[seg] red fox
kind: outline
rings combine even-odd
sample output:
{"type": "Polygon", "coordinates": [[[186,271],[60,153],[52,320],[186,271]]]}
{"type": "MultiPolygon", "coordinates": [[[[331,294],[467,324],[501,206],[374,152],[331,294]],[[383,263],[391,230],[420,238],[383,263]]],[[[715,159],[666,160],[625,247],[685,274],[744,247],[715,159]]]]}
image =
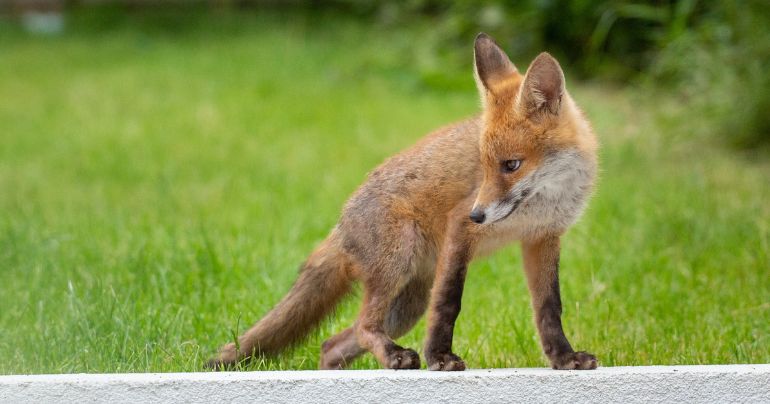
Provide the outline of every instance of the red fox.
{"type": "Polygon", "coordinates": [[[357,280],[363,283],[363,306],[354,324],[323,343],[320,364],[321,369],[341,369],[368,350],[383,367],[394,369],[418,369],[422,365],[417,351],[397,345],[394,340],[407,333],[430,306],[427,337],[423,354],[429,370],[464,371],[466,363],[452,352],[454,325],[461,308],[461,298],[469,262],[517,240],[521,243],[525,273],[543,351],[554,369],[596,369],[598,359],[590,353],[574,351],[562,329],[559,278],[560,236],[578,219],[592,191],[597,169],[597,142],[588,122],[565,89],[565,79],[559,63],[547,53],[539,54],[523,76],[492,38],[483,33],[476,36],[474,47],[474,74],[484,109],[480,116],[437,130],[373,170],[347,202],[337,225],[304,263],[296,283],[276,307],[233,343],[226,344],[207,366],[220,370],[254,356],[275,354],[299,341],[323,320],[357,280]]]}

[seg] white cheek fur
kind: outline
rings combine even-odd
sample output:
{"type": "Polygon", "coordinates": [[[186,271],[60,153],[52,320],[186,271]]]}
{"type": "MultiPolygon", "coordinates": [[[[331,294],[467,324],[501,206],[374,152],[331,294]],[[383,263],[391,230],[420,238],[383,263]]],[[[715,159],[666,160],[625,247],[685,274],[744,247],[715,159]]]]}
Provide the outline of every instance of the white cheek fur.
{"type": "Polygon", "coordinates": [[[565,229],[575,222],[582,212],[592,188],[596,167],[593,161],[573,148],[549,154],[538,168],[516,183],[508,193],[508,197],[503,200],[492,203],[485,208],[486,223],[502,229],[507,228],[520,235],[550,229],[559,231],[565,229]]]}
{"type": "Polygon", "coordinates": [[[563,229],[574,223],[582,212],[592,188],[596,168],[594,162],[584,156],[578,150],[567,150],[550,154],[533,174],[531,180],[532,186],[532,196],[522,204],[520,214],[534,221],[559,227],[563,229]]]}
{"type": "Polygon", "coordinates": [[[501,219],[507,215],[512,209],[513,205],[509,203],[503,203],[495,202],[488,207],[485,211],[486,220],[488,223],[492,223],[501,219]]]}
{"type": "Polygon", "coordinates": [[[506,217],[513,205],[496,203],[490,205],[485,212],[489,224],[487,236],[482,238],[477,248],[477,256],[486,255],[513,241],[546,233],[560,233],[576,221],[585,205],[591,191],[596,169],[594,161],[584,156],[576,150],[566,150],[549,155],[538,169],[517,183],[509,192],[511,204],[520,194],[522,190],[529,190],[528,196],[522,199],[516,210],[506,217]]]}
{"type": "Polygon", "coordinates": [[[572,149],[549,154],[537,169],[516,183],[504,201],[497,201],[491,204],[485,209],[486,221],[493,224],[510,214],[515,205],[520,204],[512,214],[511,218],[524,219],[531,225],[544,225],[549,224],[565,228],[572,224],[581,213],[592,187],[595,170],[595,164],[576,150],[572,149]]]}

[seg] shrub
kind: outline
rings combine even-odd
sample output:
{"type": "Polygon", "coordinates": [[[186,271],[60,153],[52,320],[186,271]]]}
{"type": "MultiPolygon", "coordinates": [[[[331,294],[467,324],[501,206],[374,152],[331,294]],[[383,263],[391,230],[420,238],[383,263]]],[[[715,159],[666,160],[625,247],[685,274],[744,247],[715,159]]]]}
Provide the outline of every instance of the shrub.
{"type": "Polygon", "coordinates": [[[770,23],[770,8],[765,1],[752,0],[743,2],[728,2],[714,3],[692,29],[681,33],[664,46],[652,64],[649,73],[649,79],[673,86],[689,107],[688,114],[697,114],[703,125],[699,126],[691,125],[691,129],[706,134],[719,136],[738,146],[747,148],[770,144],[770,71],[767,67],[770,63],[770,32],[766,30],[770,23]]]}

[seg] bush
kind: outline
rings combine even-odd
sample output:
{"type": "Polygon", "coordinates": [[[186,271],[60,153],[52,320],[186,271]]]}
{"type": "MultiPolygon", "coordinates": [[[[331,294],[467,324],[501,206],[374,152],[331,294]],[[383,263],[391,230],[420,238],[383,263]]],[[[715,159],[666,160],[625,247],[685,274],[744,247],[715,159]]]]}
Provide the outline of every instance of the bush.
{"type": "Polygon", "coordinates": [[[765,1],[755,1],[714,3],[705,15],[693,27],[674,38],[663,48],[654,61],[649,72],[649,78],[658,84],[662,83],[672,85],[690,109],[685,113],[696,115],[700,118],[696,122],[690,121],[690,128],[698,132],[727,139],[730,143],[747,148],[770,144],[770,71],[767,67],[770,63],[770,36],[766,28],[770,25],[770,8],[765,1]]]}
{"type": "Polygon", "coordinates": [[[413,14],[427,15],[434,19],[433,52],[445,54],[434,58],[440,66],[448,62],[467,63],[468,40],[480,30],[488,31],[510,52],[514,61],[526,61],[542,50],[548,50],[564,63],[571,65],[571,71],[584,78],[601,78],[625,82],[640,81],[675,90],[688,105],[684,114],[698,114],[701,125],[688,121],[690,131],[727,138],[729,142],[742,147],[753,147],[770,143],[770,72],[770,4],[765,0],[699,2],[695,0],[663,1],[596,1],[536,0],[516,2],[478,2],[466,0],[444,1],[417,1],[403,3],[385,2],[378,14],[385,22],[402,20],[413,14]]]}

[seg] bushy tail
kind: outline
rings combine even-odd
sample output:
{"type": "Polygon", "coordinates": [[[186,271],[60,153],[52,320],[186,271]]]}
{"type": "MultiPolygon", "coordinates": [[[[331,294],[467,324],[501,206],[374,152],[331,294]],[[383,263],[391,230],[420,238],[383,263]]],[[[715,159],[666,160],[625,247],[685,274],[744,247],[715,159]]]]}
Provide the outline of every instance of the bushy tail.
{"type": "Polygon", "coordinates": [[[226,368],[245,358],[262,355],[273,355],[300,341],[318,325],[334,308],[337,304],[350,290],[352,279],[349,273],[349,266],[336,241],[335,233],[320,245],[303,265],[298,278],[289,292],[270,312],[240,337],[238,346],[233,343],[226,344],[220,351],[218,356],[206,363],[208,367],[219,369],[226,368]]]}

